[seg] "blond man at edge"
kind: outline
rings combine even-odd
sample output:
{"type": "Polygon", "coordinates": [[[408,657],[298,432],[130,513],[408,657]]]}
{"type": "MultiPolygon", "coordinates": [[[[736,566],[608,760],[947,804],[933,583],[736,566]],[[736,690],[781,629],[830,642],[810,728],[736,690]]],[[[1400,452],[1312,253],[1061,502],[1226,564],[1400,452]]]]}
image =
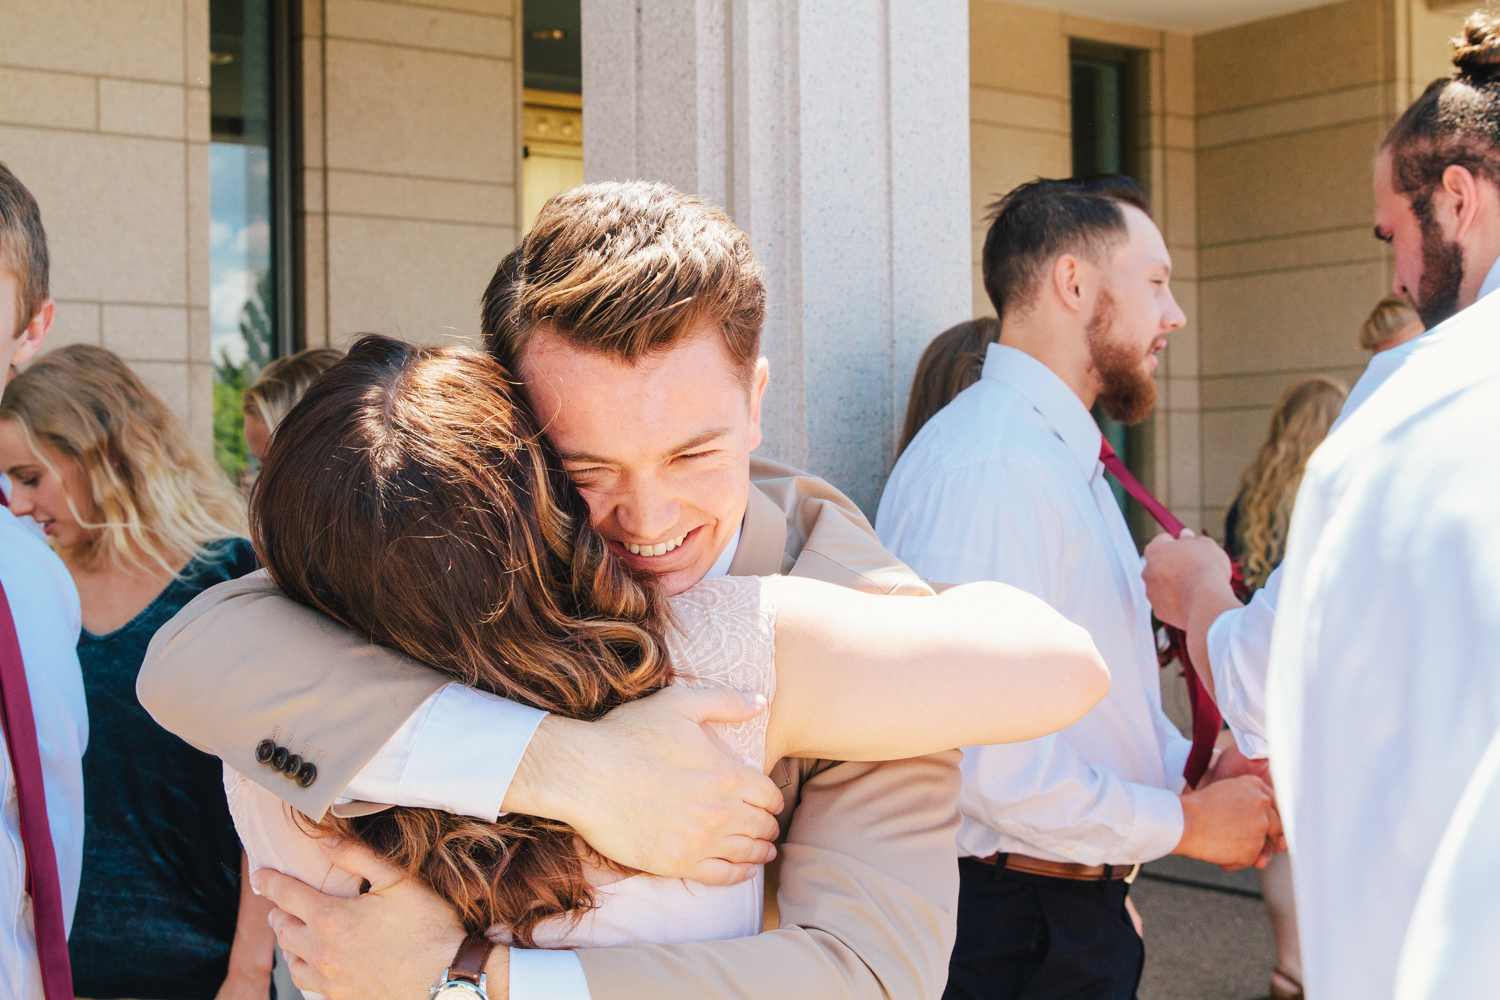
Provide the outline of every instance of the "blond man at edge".
{"type": "Polygon", "coordinates": [[[1139,423],[1154,405],[1156,354],[1185,319],[1169,289],[1171,261],[1142,187],[1127,177],[1107,176],[1085,180],[1037,180],[1011,191],[997,206],[982,254],[985,286],[1001,318],[1000,342],[989,346],[981,378],[922,427],[896,465],[881,500],[876,528],[887,545],[924,576],[949,582],[998,581],[1031,592],[1089,631],[1113,674],[1111,691],[1086,717],[1058,734],[1024,744],[965,748],[959,839],[961,889],[958,943],[951,961],[947,1000],[1089,998],[1133,1000],[1144,960],[1141,940],[1127,918],[1126,895],[1134,866],[1174,852],[1238,868],[1260,861],[1274,819],[1269,789],[1250,775],[1186,790],[1182,775],[1190,744],[1164,715],[1153,636],[1134,543],[1101,470],[1101,432],[1089,413],[1096,400],[1116,419],[1139,423]]]}
{"type": "MultiPolygon", "coordinates": [[[[545,952],[498,948],[489,961],[489,997],[522,1000],[663,1000],[670,997],[921,998],[940,994],[953,941],[957,888],[952,849],[958,788],[957,753],[884,764],[783,760],[768,778],[727,760],[711,768],[679,762],[711,759],[699,721],[752,718],[759,709],[735,693],[670,690],[624,707],[593,724],[557,718],[466,689],[389,650],[368,645],[254,579],[207,592],[158,634],[141,675],[139,696],[160,722],[310,815],[361,808],[336,797],[435,806],[483,819],[518,811],[566,821],[603,854],[643,871],[721,883],[737,882],[772,855],[778,809],[785,839],[779,889],[780,929],[736,941],[545,952]],[[255,745],[272,737],[318,769],[306,788],[256,761],[255,745]]],[[[785,467],[753,459],[768,364],[757,357],[765,293],[746,238],[723,214],[665,186],[638,183],[586,185],[549,201],[524,244],[503,261],[484,298],[483,325],[488,349],[518,376],[591,507],[595,525],[623,560],[656,576],[669,596],[713,575],[803,575],[875,593],[926,594],[932,591],[883,548],[857,508],[828,484],[785,467]],[[691,327],[661,319],[663,303],[695,303],[691,327]]],[[[437,897],[409,884],[392,886],[374,871],[376,891],[356,900],[335,900],[272,872],[257,882],[286,912],[272,915],[301,984],[331,997],[408,998],[438,982],[462,935],[437,897]]],[[[359,871],[360,860],[340,857],[344,870],[359,871]]]]}
{"type": "Polygon", "coordinates": [[[1454,77],[1435,81],[1397,120],[1381,145],[1374,168],[1375,236],[1394,248],[1394,293],[1409,297],[1428,332],[1374,356],[1303,477],[1283,565],[1244,607],[1228,589],[1225,557],[1209,539],[1155,540],[1147,550],[1146,586],[1160,618],[1186,628],[1193,657],[1247,755],[1271,757],[1291,847],[1307,994],[1322,1000],[1396,996],[1402,1000],[1492,995],[1500,865],[1492,844],[1500,803],[1500,682],[1495,669],[1500,622],[1493,577],[1500,558],[1492,510],[1500,461],[1489,427],[1500,401],[1500,298],[1500,110],[1500,20],[1482,13],[1471,16],[1454,44],[1454,77]]]}
{"type": "MultiPolygon", "coordinates": [[[[81,627],[81,610],[76,588],[62,561],[5,506],[0,506],[0,570],[19,641],[36,726],[49,824],[56,853],[66,928],[71,927],[80,883],[84,824],[82,759],[88,735],[85,695],[76,649],[81,627]]],[[[56,304],[48,293],[50,260],[36,200],[4,164],[0,164],[0,325],[11,323],[11,332],[0,334],[0,393],[13,367],[29,360],[41,349],[52,323],[56,304]]],[[[37,956],[32,909],[26,887],[26,865],[10,753],[0,736],[0,858],[0,998],[20,1000],[42,996],[41,968],[37,956]]]]}

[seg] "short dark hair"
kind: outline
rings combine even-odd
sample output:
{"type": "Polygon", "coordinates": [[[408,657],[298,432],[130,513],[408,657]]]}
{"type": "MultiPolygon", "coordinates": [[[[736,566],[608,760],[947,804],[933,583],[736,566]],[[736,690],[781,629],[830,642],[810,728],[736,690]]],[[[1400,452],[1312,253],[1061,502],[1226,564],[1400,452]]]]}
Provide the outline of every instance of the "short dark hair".
{"type": "Polygon", "coordinates": [[[31,193],[8,168],[4,163],[0,163],[0,269],[14,274],[17,284],[17,308],[12,334],[18,336],[41,308],[49,293],[49,258],[46,237],[37,203],[31,193]]]}
{"type": "Polygon", "coordinates": [[[1500,186],[1500,15],[1477,12],[1469,16],[1460,35],[1453,39],[1453,76],[1433,81],[1393,124],[1380,147],[1391,154],[1392,188],[1411,199],[1413,210],[1425,227],[1432,224],[1431,198],[1449,165],[1463,166],[1476,176],[1500,186]]]}
{"type": "Polygon", "coordinates": [[[536,327],[546,323],[573,345],[631,363],[674,347],[693,327],[708,321],[719,326],[730,355],[748,385],[758,359],[767,293],[747,235],[723,212],[665,184],[637,181],[593,183],[565,191],[548,200],[522,243],[502,261],[483,296],[481,325],[485,347],[496,360],[518,375],[524,349],[536,327]]]}
{"type": "Polygon", "coordinates": [[[989,207],[991,224],[983,246],[982,271],[985,288],[1002,322],[1008,310],[1024,309],[1035,298],[1045,266],[1063,253],[1074,253],[1096,260],[1114,243],[1124,236],[1127,223],[1119,205],[1126,204],[1150,214],[1150,196],[1138,182],[1120,174],[1101,174],[1083,178],[1061,179],[1038,179],[1018,186],[989,207]]]}

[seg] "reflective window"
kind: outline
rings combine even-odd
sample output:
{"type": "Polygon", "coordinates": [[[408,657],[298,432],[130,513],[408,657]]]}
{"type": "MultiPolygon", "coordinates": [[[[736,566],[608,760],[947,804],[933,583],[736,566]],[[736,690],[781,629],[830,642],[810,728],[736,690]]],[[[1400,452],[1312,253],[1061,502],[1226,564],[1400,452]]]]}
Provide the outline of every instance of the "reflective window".
{"type": "Polygon", "coordinates": [[[214,364],[214,424],[216,457],[231,477],[243,482],[251,471],[252,460],[245,445],[241,407],[243,389],[277,353],[276,294],[272,258],[274,218],[272,208],[272,16],[270,0],[210,0],[211,63],[211,125],[210,164],[211,210],[210,251],[212,357],[214,364]]]}
{"type": "Polygon", "coordinates": [[[524,0],[523,15],[525,36],[523,45],[524,95],[524,136],[522,184],[523,230],[529,230],[542,206],[552,195],[583,183],[580,19],[580,0],[524,0]]]}

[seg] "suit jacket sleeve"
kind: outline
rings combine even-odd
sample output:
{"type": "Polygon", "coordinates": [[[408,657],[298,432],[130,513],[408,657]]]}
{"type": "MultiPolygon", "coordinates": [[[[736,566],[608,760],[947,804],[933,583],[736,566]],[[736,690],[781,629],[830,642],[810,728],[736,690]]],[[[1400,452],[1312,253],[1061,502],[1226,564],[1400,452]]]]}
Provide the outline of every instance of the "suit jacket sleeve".
{"type": "Polygon", "coordinates": [[[341,791],[428,697],[452,679],[387,648],[363,640],[336,622],[281,595],[264,570],[205,590],[157,632],[149,647],[136,687],[140,702],[160,725],[265,787],[312,818],[320,819],[341,791]],[[317,778],[307,789],[255,760],[257,743],[272,738],[317,766],[317,778]]]}
{"type": "Polygon", "coordinates": [[[710,997],[720,1000],[917,1000],[940,997],[946,984],[948,959],[955,940],[958,881],[954,838],[957,828],[958,752],[904,761],[877,763],[806,762],[813,774],[804,783],[783,853],[778,901],[782,926],[749,939],[672,945],[644,944],[578,951],[593,1000],[671,1000],[710,997]]]}

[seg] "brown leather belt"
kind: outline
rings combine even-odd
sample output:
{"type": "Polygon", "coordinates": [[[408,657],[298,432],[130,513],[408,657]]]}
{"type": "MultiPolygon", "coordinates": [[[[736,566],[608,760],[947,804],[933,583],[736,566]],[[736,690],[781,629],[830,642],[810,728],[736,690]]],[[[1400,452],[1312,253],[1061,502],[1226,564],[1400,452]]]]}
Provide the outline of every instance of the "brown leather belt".
{"type": "Polygon", "coordinates": [[[1132,884],[1140,868],[1140,864],[1128,865],[1086,865],[1056,862],[1013,853],[997,854],[986,857],[972,859],[993,866],[1003,864],[1005,869],[1063,879],[1083,881],[1110,881],[1120,879],[1132,884]]]}

